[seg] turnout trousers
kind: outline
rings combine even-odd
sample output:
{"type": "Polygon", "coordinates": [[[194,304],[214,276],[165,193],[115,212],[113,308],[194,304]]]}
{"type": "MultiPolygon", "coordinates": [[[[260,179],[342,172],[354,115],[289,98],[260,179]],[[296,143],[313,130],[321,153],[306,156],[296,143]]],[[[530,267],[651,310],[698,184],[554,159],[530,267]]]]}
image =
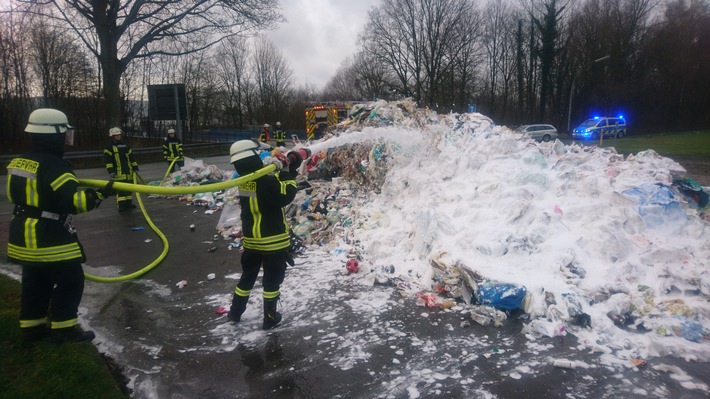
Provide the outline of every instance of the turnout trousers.
{"type": "Polygon", "coordinates": [[[22,273],[22,289],[20,319],[20,327],[28,328],[46,324],[50,320],[52,329],[66,328],[78,325],[78,308],[84,291],[84,275],[80,260],[72,262],[54,263],[38,266],[23,266],[22,273]]]}

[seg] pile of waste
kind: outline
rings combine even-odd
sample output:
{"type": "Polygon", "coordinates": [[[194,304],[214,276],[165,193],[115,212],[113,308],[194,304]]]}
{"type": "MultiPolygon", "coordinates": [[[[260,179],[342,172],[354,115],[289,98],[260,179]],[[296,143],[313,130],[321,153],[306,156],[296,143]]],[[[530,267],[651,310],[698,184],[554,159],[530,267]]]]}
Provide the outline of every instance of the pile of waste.
{"type": "MultiPolygon", "coordinates": [[[[309,183],[286,210],[295,241],[330,253],[342,263],[342,271],[362,284],[390,286],[426,307],[456,309],[483,326],[501,326],[508,317],[526,317],[525,331],[531,339],[576,334],[583,346],[635,359],[662,355],[693,356],[710,360],[710,347],[680,345],[677,340],[700,345],[710,339],[710,238],[707,190],[688,178],[679,164],[650,150],[625,156],[610,148],[556,142],[538,143],[477,113],[440,115],[405,100],[390,103],[382,101],[355,106],[351,117],[321,139],[308,145],[312,153],[305,176],[309,183]]],[[[240,237],[236,191],[230,190],[211,197],[223,207],[218,228],[224,237],[240,237]]],[[[170,184],[187,181],[185,175],[170,184]]]]}
{"type": "MultiPolygon", "coordinates": [[[[362,280],[393,286],[404,295],[414,296],[421,306],[465,309],[478,324],[500,326],[506,317],[522,315],[528,319],[525,330],[531,338],[575,334],[597,350],[621,350],[614,342],[624,342],[629,334],[648,338],[627,347],[634,357],[672,354],[686,357],[687,353],[672,337],[699,344],[710,339],[710,287],[707,191],[683,175],[685,170],[674,161],[649,150],[625,156],[610,148],[556,142],[540,144],[495,123],[481,114],[437,115],[429,110],[412,108],[410,102],[378,103],[363,105],[353,117],[311,148],[321,149],[313,177],[334,181],[348,195],[344,210],[336,190],[321,195],[328,200],[323,215],[339,216],[310,230],[300,221],[295,227],[309,243],[322,245],[345,262],[347,254],[355,254],[369,267],[361,268],[362,280]],[[406,147],[407,141],[417,141],[420,152],[406,147]],[[308,240],[308,231],[315,231],[321,239],[308,240]],[[402,140],[402,131],[410,135],[402,140]]],[[[707,348],[696,353],[710,359],[707,348]]]]}
{"type": "MultiPolygon", "coordinates": [[[[228,180],[232,178],[233,172],[221,170],[215,165],[205,165],[203,161],[185,157],[185,164],[180,170],[167,174],[162,181],[157,181],[148,183],[168,187],[185,187],[198,186],[216,183],[228,180]]],[[[176,198],[180,201],[184,201],[193,206],[206,208],[206,214],[212,214],[218,211],[222,210],[225,202],[229,200],[229,194],[224,191],[208,192],[191,195],[171,196],[152,194],[148,198],[176,198]]]]}

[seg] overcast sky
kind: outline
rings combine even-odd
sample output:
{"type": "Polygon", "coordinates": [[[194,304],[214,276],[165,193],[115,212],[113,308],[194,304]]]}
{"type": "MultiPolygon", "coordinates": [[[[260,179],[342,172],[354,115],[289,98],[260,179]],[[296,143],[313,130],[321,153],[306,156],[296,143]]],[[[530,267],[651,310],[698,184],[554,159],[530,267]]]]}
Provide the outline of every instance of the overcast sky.
{"type": "Polygon", "coordinates": [[[355,53],[357,37],[362,30],[367,20],[367,13],[372,7],[380,4],[381,0],[284,0],[280,2],[283,14],[288,21],[275,30],[267,31],[266,35],[283,53],[289,62],[294,74],[294,83],[299,87],[309,82],[320,90],[334,74],[345,58],[355,53]]]}

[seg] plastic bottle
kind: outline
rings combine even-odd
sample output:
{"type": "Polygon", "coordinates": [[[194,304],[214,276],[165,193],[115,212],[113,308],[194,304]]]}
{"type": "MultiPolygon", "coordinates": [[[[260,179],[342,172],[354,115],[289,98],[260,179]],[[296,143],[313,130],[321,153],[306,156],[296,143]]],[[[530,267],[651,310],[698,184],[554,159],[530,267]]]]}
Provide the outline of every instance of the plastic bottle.
{"type": "Polygon", "coordinates": [[[555,359],[552,363],[554,367],[570,369],[574,369],[576,368],[576,364],[572,361],[564,359],[555,359]]]}

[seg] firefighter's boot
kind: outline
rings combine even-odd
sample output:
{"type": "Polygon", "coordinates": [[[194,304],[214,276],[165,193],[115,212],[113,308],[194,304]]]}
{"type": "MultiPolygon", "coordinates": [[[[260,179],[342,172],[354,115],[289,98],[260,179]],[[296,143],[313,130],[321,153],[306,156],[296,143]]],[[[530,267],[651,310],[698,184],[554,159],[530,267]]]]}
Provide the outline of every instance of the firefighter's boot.
{"type": "Polygon", "coordinates": [[[87,331],[82,330],[79,326],[73,326],[73,327],[57,329],[53,329],[50,336],[49,341],[60,344],[66,342],[82,342],[94,340],[95,336],[94,332],[89,330],[87,331]]]}
{"type": "Polygon", "coordinates": [[[37,326],[26,328],[22,328],[23,335],[21,345],[20,343],[21,348],[29,348],[35,343],[50,337],[50,330],[44,325],[37,326]]]}
{"type": "Polygon", "coordinates": [[[242,314],[245,312],[247,305],[248,301],[248,297],[238,295],[234,294],[231,306],[229,311],[227,315],[228,319],[233,322],[238,323],[241,319],[242,314]]]}
{"type": "Polygon", "coordinates": [[[275,327],[279,324],[282,319],[282,316],[277,310],[278,297],[273,299],[264,299],[264,313],[263,330],[267,330],[271,329],[275,327]]]}

